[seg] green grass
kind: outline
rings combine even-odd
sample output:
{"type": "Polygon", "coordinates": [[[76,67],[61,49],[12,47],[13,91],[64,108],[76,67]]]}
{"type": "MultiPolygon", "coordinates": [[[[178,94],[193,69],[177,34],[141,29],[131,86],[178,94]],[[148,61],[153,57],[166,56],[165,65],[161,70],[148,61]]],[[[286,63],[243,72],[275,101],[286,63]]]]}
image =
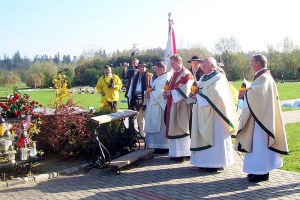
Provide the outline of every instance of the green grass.
{"type": "MultiPolygon", "coordinates": [[[[70,95],[73,98],[74,102],[83,107],[83,108],[94,107],[95,109],[99,109],[100,107],[100,94],[81,94],[75,93],[70,95]]],[[[53,99],[55,94],[53,89],[40,89],[42,90],[30,91],[26,91],[21,92],[30,95],[30,99],[38,101],[39,103],[43,105],[43,107],[49,107],[50,101],[52,99],[53,99]]],[[[124,96],[124,92],[120,92],[120,99],[118,102],[118,109],[127,109],[127,103],[121,103],[121,100],[127,100],[124,96]]],[[[0,88],[0,97],[9,95],[7,94],[12,94],[12,91],[7,90],[2,88],[1,90],[0,88]]]]}
{"type": "MultiPolygon", "coordinates": [[[[300,83],[294,82],[290,82],[280,83],[281,82],[277,83],[277,86],[280,100],[284,100],[295,99],[300,98],[300,83]]],[[[239,82],[232,82],[230,83],[238,89],[239,89],[242,83],[241,81],[239,82]]]]}
{"type": "Polygon", "coordinates": [[[289,155],[283,157],[284,161],[284,165],[281,169],[287,170],[290,171],[300,172],[300,139],[299,135],[300,131],[300,122],[296,123],[287,124],[285,127],[286,127],[287,136],[289,151],[289,155]]]}
{"type": "MultiPolygon", "coordinates": [[[[280,83],[281,82],[277,83],[277,86],[280,100],[298,99],[300,98],[300,83],[294,82],[290,82],[280,83]]],[[[299,108],[293,107],[283,107],[283,106],[281,107],[283,112],[287,111],[298,110],[299,110],[299,108]]],[[[230,83],[238,89],[239,89],[242,83],[241,81],[239,82],[232,82],[230,83]]]]}
{"type": "Polygon", "coordinates": [[[283,112],[290,111],[299,110],[300,108],[294,107],[285,107],[283,106],[281,107],[283,112]]]}

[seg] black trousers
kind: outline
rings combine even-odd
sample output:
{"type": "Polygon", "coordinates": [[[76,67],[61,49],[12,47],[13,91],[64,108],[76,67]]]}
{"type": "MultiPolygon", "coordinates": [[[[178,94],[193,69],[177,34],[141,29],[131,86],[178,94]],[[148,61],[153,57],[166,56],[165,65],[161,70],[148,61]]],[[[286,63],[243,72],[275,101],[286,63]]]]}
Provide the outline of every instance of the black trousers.
{"type": "Polygon", "coordinates": [[[107,104],[103,106],[113,111],[117,112],[117,101],[107,101],[104,103],[107,104]]]}

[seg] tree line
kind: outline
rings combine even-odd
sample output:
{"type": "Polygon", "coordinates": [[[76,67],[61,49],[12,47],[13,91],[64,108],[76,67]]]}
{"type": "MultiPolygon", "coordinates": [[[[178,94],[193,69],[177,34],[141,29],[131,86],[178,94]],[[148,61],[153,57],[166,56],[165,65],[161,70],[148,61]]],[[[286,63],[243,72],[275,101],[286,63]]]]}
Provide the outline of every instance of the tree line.
{"type": "MultiPolygon", "coordinates": [[[[123,69],[122,64],[124,62],[130,63],[132,50],[117,50],[108,55],[104,49],[100,48],[98,51],[91,50],[85,51],[78,57],[71,58],[70,55],[64,55],[62,56],[58,53],[52,57],[47,55],[37,55],[31,60],[25,56],[23,58],[18,50],[12,57],[4,55],[3,59],[0,59],[0,85],[6,87],[16,86],[23,82],[29,87],[34,88],[36,87],[43,88],[53,87],[52,78],[55,75],[64,71],[68,80],[68,87],[81,86],[95,86],[99,77],[103,76],[103,66],[110,65],[115,73],[120,77],[123,69]]],[[[209,56],[213,56],[224,69],[226,73],[228,80],[233,81],[244,79],[253,80],[253,72],[251,71],[250,62],[253,55],[260,53],[268,57],[268,66],[272,74],[275,79],[294,80],[299,79],[300,75],[300,51],[299,47],[294,45],[292,39],[286,38],[277,45],[273,45],[267,44],[267,51],[253,51],[246,53],[242,52],[240,45],[234,37],[229,38],[222,38],[215,43],[215,49],[212,53],[205,48],[197,45],[186,48],[181,48],[177,49],[177,53],[183,58],[183,62],[185,67],[189,68],[187,62],[192,56],[197,55],[202,58],[209,56]]],[[[145,61],[151,67],[157,59],[163,59],[165,50],[159,47],[143,50],[139,50],[136,56],[140,61],[145,61]]],[[[154,70],[149,67],[149,71],[154,70]]]]}

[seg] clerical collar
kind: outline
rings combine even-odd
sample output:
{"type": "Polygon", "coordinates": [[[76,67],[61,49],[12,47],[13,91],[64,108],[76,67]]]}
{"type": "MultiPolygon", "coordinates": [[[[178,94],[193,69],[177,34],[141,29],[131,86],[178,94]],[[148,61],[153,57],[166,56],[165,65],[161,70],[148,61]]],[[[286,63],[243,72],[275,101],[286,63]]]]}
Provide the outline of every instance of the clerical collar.
{"type": "Polygon", "coordinates": [[[261,71],[269,69],[267,68],[263,68],[255,72],[255,76],[256,75],[261,71]]]}
{"type": "Polygon", "coordinates": [[[177,73],[182,72],[180,71],[184,68],[182,66],[177,72],[176,70],[177,73]]]}
{"type": "Polygon", "coordinates": [[[203,76],[202,81],[207,81],[219,73],[221,72],[215,71],[212,72],[203,76]]]}

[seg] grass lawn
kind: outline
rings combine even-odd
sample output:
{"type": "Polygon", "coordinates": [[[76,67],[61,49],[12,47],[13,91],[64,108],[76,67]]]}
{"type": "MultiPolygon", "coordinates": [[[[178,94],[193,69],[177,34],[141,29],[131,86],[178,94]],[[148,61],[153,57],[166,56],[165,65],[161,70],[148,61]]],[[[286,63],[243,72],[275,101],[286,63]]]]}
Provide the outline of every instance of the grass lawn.
{"type": "Polygon", "coordinates": [[[300,122],[296,123],[287,124],[285,127],[286,127],[287,136],[289,151],[290,152],[288,156],[283,156],[284,160],[284,165],[281,169],[298,172],[300,172],[300,139],[299,135],[300,131],[300,122]]]}
{"type": "MultiPolygon", "coordinates": [[[[99,109],[100,107],[100,94],[84,94],[86,93],[81,94],[75,93],[70,95],[72,96],[70,97],[74,98],[74,102],[79,103],[77,104],[83,107],[83,108],[94,107],[95,109],[99,109]]],[[[41,90],[31,91],[26,91],[21,92],[30,95],[30,99],[38,101],[39,103],[43,105],[43,107],[49,107],[50,101],[52,98],[52,102],[55,94],[53,89],[39,89],[41,90]]],[[[127,100],[124,96],[124,92],[120,92],[120,99],[118,103],[118,108],[121,109],[127,109],[127,103],[121,103],[121,100],[127,100]]],[[[0,97],[7,96],[8,94],[12,94],[12,91],[7,90],[2,88],[0,88],[0,97]]]]}
{"type": "MultiPolygon", "coordinates": [[[[290,82],[280,83],[281,82],[277,83],[278,93],[279,91],[279,96],[280,100],[284,100],[295,99],[300,98],[300,83],[294,82],[290,82]]],[[[231,84],[235,86],[238,90],[243,82],[231,82],[231,84]]]]}

